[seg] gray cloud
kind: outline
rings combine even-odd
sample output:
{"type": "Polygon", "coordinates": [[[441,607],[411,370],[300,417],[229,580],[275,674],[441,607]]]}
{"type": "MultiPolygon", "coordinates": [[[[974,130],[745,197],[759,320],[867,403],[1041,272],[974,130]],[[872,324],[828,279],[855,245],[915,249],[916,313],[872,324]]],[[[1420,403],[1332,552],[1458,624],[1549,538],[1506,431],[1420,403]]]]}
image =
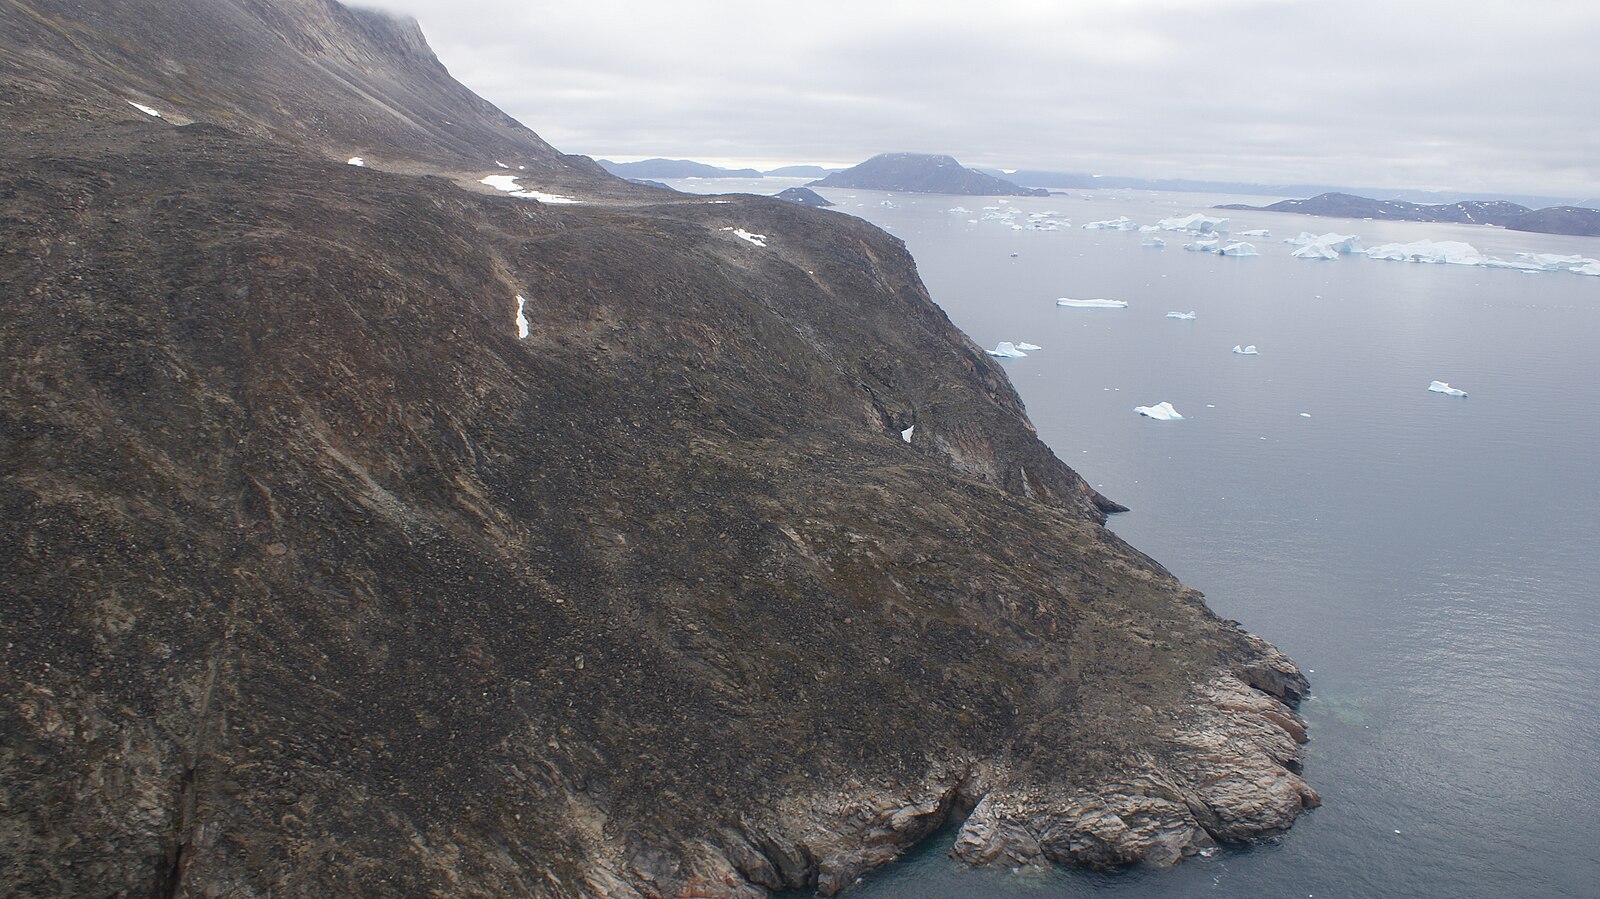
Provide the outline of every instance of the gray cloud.
{"type": "Polygon", "coordinates": [[[1583,195],[1600,194],[1600,55],[1600,7],[1587,0],[1463,3],[1458,0],[1119,0],[1111,2],[832,0],[783,6],[687,0],[662,5],[610,0],[532,6],[510,0],[378,0],[377,6],[417,17],[439,56],[457,77],[566,151],[620,157],[659,155],[757,162],[852,162],[889,149],[952,152],[966,163],[1155,177],[1191,177],[1583,195]]]}

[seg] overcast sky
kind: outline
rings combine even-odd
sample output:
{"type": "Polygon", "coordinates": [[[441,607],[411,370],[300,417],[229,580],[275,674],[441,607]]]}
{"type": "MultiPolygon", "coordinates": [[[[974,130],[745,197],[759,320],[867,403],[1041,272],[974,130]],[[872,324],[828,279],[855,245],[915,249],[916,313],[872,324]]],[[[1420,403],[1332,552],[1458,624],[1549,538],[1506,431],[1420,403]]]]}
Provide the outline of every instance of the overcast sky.
{"type": "Polygon", "coordinates": [[[591,0],[537,4],[519,0],[364,0],[364,4],[415,16],[451,74],[565,151],[618,159],[660,156],[769,167],[790,162],[848,165],[890,150],[951,153],[968,165],[1130,175],[1595,197],[1600,194],[1600,1],[1580,0],[870,0],[771,3],[700,0],[591,0]]]}

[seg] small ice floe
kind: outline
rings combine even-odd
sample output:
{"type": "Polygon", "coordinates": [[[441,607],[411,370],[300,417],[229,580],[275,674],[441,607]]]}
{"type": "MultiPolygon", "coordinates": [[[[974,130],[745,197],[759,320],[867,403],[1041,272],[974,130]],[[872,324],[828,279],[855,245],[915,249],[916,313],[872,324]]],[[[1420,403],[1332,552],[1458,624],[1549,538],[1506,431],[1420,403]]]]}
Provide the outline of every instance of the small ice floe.
{"type": "Polygon", "coordinates": [[[573,197],[551,194],[520,186],[517,182],[519,176],[503,175],[491,175],[480,179],[480,183],[487,185],[515,197],[533,199],[542,203],[555,205],[576,204],[583,202],[573,197]]]}
{"type": "Polygon", "coordinates": [[[1018,350],[1025,351],[1037,351],[1042,349],[1041,346],[1025,342],[1018,342],[1015,345],[1018,350]]]}
{"type": "Polygon", "coordinates": [[[161,113],[157,110],[151,107],[138,103],[134,101],[128,100],[127,103],[139,111],[151,117],[160,118],[162,117],[161,113]]]}
{"type": "Polygon", "coordinates": [[[1232,350],[1233,354],[1246,355],[1259,355],[1256,345],[1236,345],[1232,350]]]}
{"type": "Polygon", "coordinates": [[[1216,251],[1219,255],[1226,256],[1254,256],[1259,254],[1255,246],[1247,242],[1236,242],[1221,247],[1216,251]]]}
{"type": "Polygon", "coordinates": [[[748,242],[758,247],[766,248],[766,244],[767,236],[763,234],[756,234],[748,231],[742,228],[737,228],[730,226],[719,229],[726,232],[732,232],[735,236],[748,242]]]}
{"type": "Polygon", "coordinates": [[[957,206],[950,209],[946,210],[947,213],[959,215],[970,215],[972,211],[961,206],[957,206]]]}
{"type": "Polygon", "coordinates": [[[1213,253],[1217,252],[1220,244],[1220,239],[1203,239],[1184,244],[1183,249],[1196,252],[1206,252],[1213,253]]]}
{"type": "Polygon", "coordinates": [[[1013,252],[1009,254],[1011,259],[1012,258],[1017,258],[1020,254],[1016,252],[1013,252]]]}
{"type": "Polygon", "coordinates": [[[1124,308],[1128,306],[1128,301],[1099,298],[1087,299],[1076,299],[1063,297],[1056,300],[1057,306],[1080,308],[1124,308]]]}
{"type": "Polygon", "coordinates": [[[1186,320],[1195,320],[1197,317],[1194,311],[1186,312],[1172,311],[1167,313],[1166,317],[1171,319],[1186,320]]]}
{"type": "Polygon", "coordinates": [[[1163,248],[1166,246],[1166,242],[1163,238],[1157,237],[1150,237],[1142,240],[1141,245],[1146,247],[1163,248]]]}
{"type": "Polygon", "coordinates": [[[365,162],[363,157],[359,156],[353,156],[347,159],[347,165],[358,167],[365,167],[365,162]]]}
{"type": "Polygon", "coordinates": [[[1433,380],[1428,387],[1429,391],[1440,393],[1448,396],[1459,397],[1467,397],[1467,392],[1454,387],[1443,381],[1433,380]]]}
{"type": "Polygon", "coordinates": [[[1300,417],[1305,418],[1312,418],[1311,414],[1306,412],[1301,412],[1303,413],[1299,413],[1300,417]]]}
{"type": "Polygon", "coordinates": [[[1239,237],[1243,237],[1268,238],[1272,235],[1268,229],[1253,229],[1237,233],[1239,237]]]}
{"type": "Polygon", "coordinates": [[[915,429],[915,425],[912,425],[901,431],[900,435],[903,441],[908,444],[912,442],[915,429]]]}
{"type": "Polygon", "coordinates": [[[1124,216],[1120,216],[1116,219],[1086,223],[1081,227],[1085,230],[1107,230],[1130,231],[1135,230],[1139,227],[1136,223],[1124,216]]]}
{"type": "Polygon", "coordinates": [[[1170,402],[1164,401],[1152,406],[1135,406],[1134,411],[1143,416],[1157,420],[1167,421],[1182,420],[1183,416],[1177,412],[1170,402]]]}
{"type": "Polygon", "coordinates": [[[517,309],[515,319],[519,339],[526,339],[529,334],[529,322],[525,314],[525,307],[526,299],[520,295],[516,295],[517,309]]]}
{"type": "Polygon", "coordinates": [[[893,202],[889,200],[883,200],[879,205],[885,208],[898,208],[898,205],[893,202]]]}
{"type": "Polygon", "coordinates": [[[1002,358],[1021,358],[1027,355],[1014,344],[1008,341],[1002,341],[997,344],[996,349],[986,350],[989,355],[1002,358]]]}

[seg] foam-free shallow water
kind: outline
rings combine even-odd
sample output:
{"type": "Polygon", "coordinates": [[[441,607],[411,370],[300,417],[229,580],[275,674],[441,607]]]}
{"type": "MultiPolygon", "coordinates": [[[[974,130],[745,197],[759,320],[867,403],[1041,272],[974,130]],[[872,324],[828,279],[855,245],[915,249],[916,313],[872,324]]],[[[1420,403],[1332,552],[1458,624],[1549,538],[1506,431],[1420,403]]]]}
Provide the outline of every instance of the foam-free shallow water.
{"type": "MultiPolygon", "coordinates": [[[[1137,232],[1074,228],[1039,233],[947,214],[951,205],[997,205],[981,198],[898,195],[823,190],[845,212],[870,218],[906,241],[934,298],[981,347],[1024,333],[1051,351],[1004,361],[1041,435],[1063,460],[1132,512],[1113,517],[1111,527],[1206,595],[1212,608],[1285,649],[1309,672],[1315,695],[1301,709],[1312,726],[1306,774],[1326,803],[1274,843],[1189,860],[1171,871],[1059,872],[1031,876],[965,869],[946,858],[947,836],[866,880],[857,897],[1218,896],[1592,896],[1600,875],[1600,585],[1600,412],[1583,397],[1600,383],[1600,277],[1467,266],[1400,264],[1357,256],[1305,261],[1276,239],[1257,240],[1258,257],[1150,251],[1137,232]],[[1057,296],[1127,298],[1130,307],[1108,315],[1055,306],[1057,296]],[[1172,402],[1185,420],[1159,426],[1129,410],[1158,398],[1172,402]],[[1426,389],[1436,379],[1468,391],[1468,398],[1443,397],[1426,389]],[[1229,353],[1244,338],[1267,349],[1252,358],[1229,353]],[[1180,326],[1165,317],[1173,308],[1197,312],[1180,326]]],[[[1520,251],[1600,257],[1600,239],[1526,234],[1479,226],[1358,221],[1227,210],[1229,229],[1358,233],[1366,244],[1458,240],[1507,260],[1520,251]]],[[[1143,224],[1249,198],[1130,191],[1009,200],[1024,213],[1051,209],[1080,222],[1128,217],[1143,224]]]]}

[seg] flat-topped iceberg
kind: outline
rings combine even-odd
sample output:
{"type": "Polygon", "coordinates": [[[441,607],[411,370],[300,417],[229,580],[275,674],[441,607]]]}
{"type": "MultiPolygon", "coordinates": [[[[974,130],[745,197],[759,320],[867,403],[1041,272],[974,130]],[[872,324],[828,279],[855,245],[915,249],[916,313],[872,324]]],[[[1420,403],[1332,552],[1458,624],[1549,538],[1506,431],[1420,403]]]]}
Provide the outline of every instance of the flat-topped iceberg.
{"type": "Polygon", "coordinates": [[[1295,258],[1308,259],[1322,259],[1327,260],[1338,259],[1340,255],[1339,251],[1325,244],[1316,243],[1298,247],[1290,255],[1295,258]]]}
{"type": "Polygon", "coordinates": [[[1171,319],[1186,320],[1195,320],[1197,316],[1194,311],[1186,312],[1172,311],[1167,313],[1166,317],[1171,319]]]}
{"type": "Polygon", "coordinates": [[[1369,258],[1386,260],[1436,264],[1482,265],[1488,261],[1478,250],[1465,242],[1455,241],[1435,241],[1424,239],[1408,243],[1388,243],[1370,248],[1365,252],[1369,258]]]}
{"type": "Polygon", "coordinates": [[[1253,229],[1237,233],[1239,237],[1270,238],[1271,234],[1269,229],[1253,229]]]}
{"type": "Polygon", "coordinates": [[[1041,346],[1026,342],[1019,342],[1015,344],[1017,350],[1024,351],[1033,351],[1042,350],[1041,346]]]}
{"type": "Polygon", "coordinates": [[[1228,218],[1216,218],[1199,213],[1195,213],[1190,215],[1169,217],[1161,220],[1156,224],[1156,229],[1168,231],[1181,231],[1202,234],[1211,234],[1226,230],[1222,226],[1227,223],[1228,218]]]}
{"type": "Polygon", "coordinates": [[[1182,420],[1183,416],[1176,410],[1170,402],[1164,401],[1152,406],[1135,406],[1134,411],[1143,416],[1157,420],[1167,421],[1182,420]]]}
{"type": "Polygon", "coordinates": [[[1099,298],[1089,299],[1076,299],[1063,297],[1057,299],[1056,304],[1059,306],[1079,308],[1124,308],[1128,306],[1128,301],[1099,298]]]}
{"type": "Polygon", "coordinates": [[[1233,354],[1246,355],[1259,355],[1256,345],[1236,345],[1232,350],[1233,354]]]}
{"type": "Polygon", "coordinates": [[[1138,229],[1138,225],[1127,217],[1123,216],[1116,219],[1086,223],[1081,227],[1085,230],[1110,230],[1129,231],[1138,229]]]}
{"type": "Polygon", "coordinates": [[[1141,245],[1146,247],[1163,248],[1166,246],[1166,242],[1163,238],[1157,237],[1148,237],[1141,242],[1141,245]]]}
{"type": "Polygon", "coordinates": [[[986,350],[989,355],[1002,358],[1019,358],[1026,357],[1027,354],[1021,350],[1014,344],[1008,341],[1002,341],[997,344],[996,349],[986,350]]]}
{"type": "Polygon", "coordinates": [[[1220,247],[1216,252],[1220,255],[1225,256],[1254,256],[1259,254],[1255,246],[1247,242],[1237,242],[1220,247]]]}
{"type": "Polygon", "coordinates": [[[1451,387],[1448,383],[1436,380],[1429,384],[1428,390],[1450,396],[1457,397],[1466,397],[1468,393],[1457,388],[1451,387]]]}
{"type": "Polygon", "coordinates": [[[1189,251],[1215,253],[1220,245],[1220,239],[1213,238],[1211,239],[1203,239],[1184,244],[1183,248],[1189,251]]]}

